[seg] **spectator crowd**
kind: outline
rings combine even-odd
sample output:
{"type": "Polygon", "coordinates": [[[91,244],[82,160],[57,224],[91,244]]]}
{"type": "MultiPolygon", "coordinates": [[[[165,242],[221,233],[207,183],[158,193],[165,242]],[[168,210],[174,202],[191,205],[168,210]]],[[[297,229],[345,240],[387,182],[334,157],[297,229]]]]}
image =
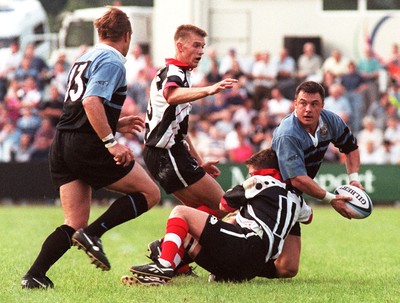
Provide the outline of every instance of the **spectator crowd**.
{"type": "MultiPolygon", "coordinates": [[[[203,86],[217,82],[225,77],[238,78],[239,84],[227,92],[214,95],[192,102],[192,108],[189,132],[192,140],[203,159],[242,163],[254,153],[270,146],[273,131],[283,117],[293,111],[293,99],[296,86],[304,80],[312,80],[320,82],[326,90],[325,108],[337,113],[344,119],[358,139],[362,164],[400,164],[400,53],[398,45],[394,43],[391,58],[380,58],[367,46],[362,57],[357,60],[345,57],[339,49],[334,49],[326,59],[315,53],[315,46],[308,41],[303,47],[303,52],[296,61],[285,48],[275,55],[266,50],[255,54],[252,58],[242,58],[233,47],[220,56],[213,47],[208,47],[198,67],[192,73],[193,86],[203,86]]],[[[68,62],[62,50],[53,64],[36,55],[34,45],[28,45],[23,51],[17,43],[13,43],[8,54],[0,57],[0,162],[21,162],[46,160],[58,120],[62,113],[63,102],[69,68],[72,62],[68,62]]],[[[135,45],[127,56],[126,66],[127,70],[128,96],[123,108],[123,115],[134,114],[144,116],[147,105],[150,83],[157,71],[149,54],[143,54],[141,46],[135,45]]],[[[118,140],[131,148],[140,162],[143,144],[143,133],[136,135],[119,135],[118,140]]],[[[333,145],[326,156],[328,162],[344,161],[333,145]]]]}

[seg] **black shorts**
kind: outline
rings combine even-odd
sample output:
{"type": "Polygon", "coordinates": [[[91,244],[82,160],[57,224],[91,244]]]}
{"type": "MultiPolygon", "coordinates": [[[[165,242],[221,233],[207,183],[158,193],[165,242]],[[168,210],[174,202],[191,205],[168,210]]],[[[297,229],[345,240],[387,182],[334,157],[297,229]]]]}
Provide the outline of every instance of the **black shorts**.
{"type": "Polygon", "coordinates": [[[200,180],[205,174],[204,169],[198,165],[197,161],[189,152],[183,143],[176,143],[171,149],[165,149],[145,146],[143,154],[144,161],[148,170],[153,177],[168,194],[170,194],[178,190],[186,187],[200,180]]]}
{"type": "Polygon", "coordinates": [[[210,215],[208,218],[199,242],[202,248],[199,254],[194,260],[197,264],[218,277],[218,279],[236,281],[240,281],[249,280],[257,276],[262,268],[266,261],[267,249],[268,244],[257,235],[248,229],[244,229],[237,225],[233,225],[219,220],[215,217],[210,215]]]}
{"type": "Polygon", "coordinates": [[[57,189],[62,185],[78,179],[83,181],[91,186],[95,189],[100,189],[117,181],[129,173],[132,169],[134,165],[134,161],[125,167],[116,164],[112,156],[105,147],[103,142],[95,135],[90,133],[82,133],[61,131],[57,131],[56,135],[52,144],[50,152],[50,168],[53,184],[57,189]]]}

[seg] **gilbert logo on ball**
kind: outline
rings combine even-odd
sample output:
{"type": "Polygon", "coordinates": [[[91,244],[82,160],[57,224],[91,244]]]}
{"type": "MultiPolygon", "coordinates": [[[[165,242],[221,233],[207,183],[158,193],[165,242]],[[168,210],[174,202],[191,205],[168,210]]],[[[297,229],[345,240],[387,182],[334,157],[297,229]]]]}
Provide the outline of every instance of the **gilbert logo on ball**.
{"type": "Polygon", "coordinates": [[[357,219],[362,219],[367,217],[371,214],[373,207],[372,202],[368,194],[364,191],[357,187],[350,185],[344,185],[337,187],[334,193],[337,195],[348,196],[352,197],[352,200],[345,203],[351,212],[353,217],[357,219]]]}

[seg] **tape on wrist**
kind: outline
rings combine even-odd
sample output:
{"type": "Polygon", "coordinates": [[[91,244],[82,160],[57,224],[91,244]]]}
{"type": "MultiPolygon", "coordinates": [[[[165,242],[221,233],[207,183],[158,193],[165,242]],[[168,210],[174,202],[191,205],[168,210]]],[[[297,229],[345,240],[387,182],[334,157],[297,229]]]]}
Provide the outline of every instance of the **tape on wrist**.
{"type": "Polygon", "coordinates": [[[111,132],[110,134],[106,136],[103,138],[102,139],[103,142],[106,143],[108,142],[106,141],[109,141],[115,138],[114,137],[114,136],[111,132]]]}
{"type": "Polygon", "coordinates": [[[117,140],[115,140],[114,138],[108,141],[107,142],[105,145],[105,146],[107,149],[114,146],[118,143],[117,140]]]}
{"type": "Polygon", "coordinates": [[[350,182],[355,181],[359,182],[359,174],[357,172],[353,172],[355,173],[352,173],[348,175],[349,179],[350,182]]]}
{"type": "Polygon", "coordinates": [[[325,202],[329,203],[334,199],[336,198],[336,195],[329,192],[326,192],[325,196],[322,200],[325,202]]]}

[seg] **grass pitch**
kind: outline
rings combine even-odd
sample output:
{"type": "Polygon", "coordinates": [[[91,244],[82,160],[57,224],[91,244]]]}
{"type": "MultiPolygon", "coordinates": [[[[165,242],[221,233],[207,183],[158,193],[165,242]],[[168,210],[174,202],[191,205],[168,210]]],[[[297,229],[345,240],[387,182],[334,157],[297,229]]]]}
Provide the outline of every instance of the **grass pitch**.
{"type": "MultiPolygon", "coordinates": [[[[116,228],[105,234],[102,239],[108,257],[112,267],[110,272],[102,272],[89,263],[89,257],[74,247],[47,273],[56,286],[52,290],[21,290],[20,280],[34,260],[46,236],[63,222],[62,209],[52,206],[0,206],[0,280],[1,284],[0,303],[19,302],[61,303],[100,302],[134,302],[143,303],[164,302],[206,303],[220,302],[239,303],[252,302],[400,302],[400,208],[388,207],[376,207],[369,218],[362,220],[347,220],[341,217],[331,207],[314,207],[314,221],[310,226],[302,226],[302,255],[299,275],[292,279],[271,280],[258,278],[246,283],[236,284],[207,282],[208,273],[197,267],[198,278],[177,278],[167,285],[160,287],[126,287],[120,283],[120,277],[129,273],[129,266],[148,262],[146,249],[149,242],[164,235],[165,223],[171,209],[156,207],[141,217],[116,228]]],[[[105,207],[95,206],[92,211],[92,220],[104,211],[105,207]]]]}

